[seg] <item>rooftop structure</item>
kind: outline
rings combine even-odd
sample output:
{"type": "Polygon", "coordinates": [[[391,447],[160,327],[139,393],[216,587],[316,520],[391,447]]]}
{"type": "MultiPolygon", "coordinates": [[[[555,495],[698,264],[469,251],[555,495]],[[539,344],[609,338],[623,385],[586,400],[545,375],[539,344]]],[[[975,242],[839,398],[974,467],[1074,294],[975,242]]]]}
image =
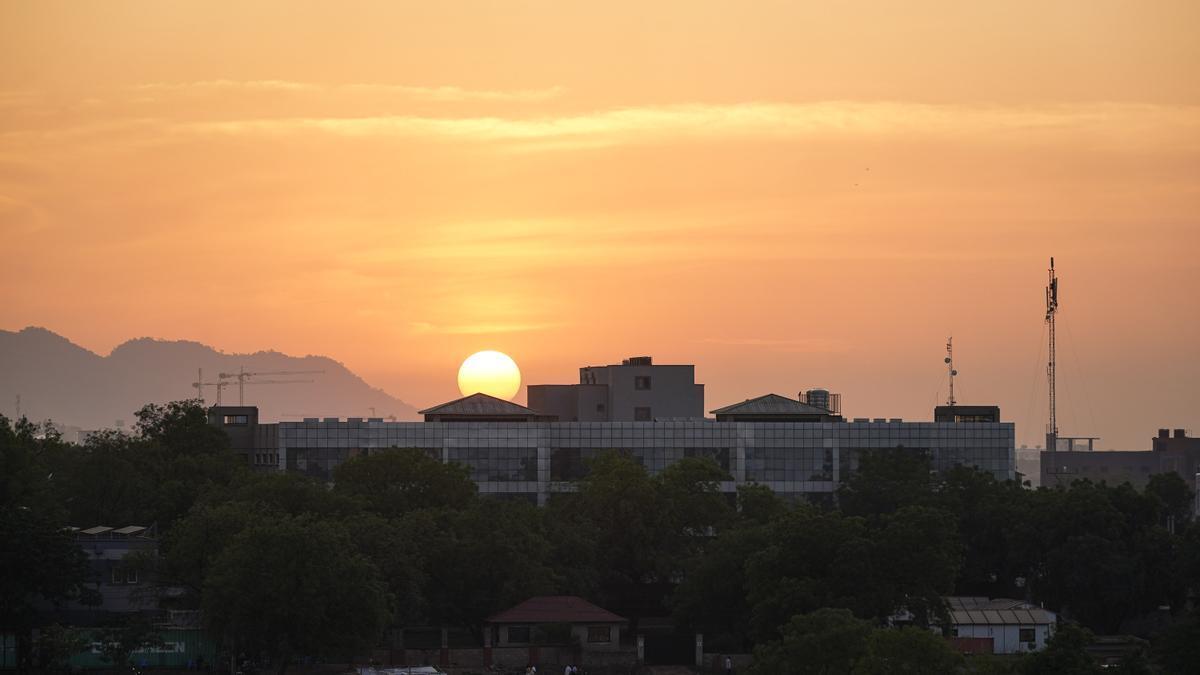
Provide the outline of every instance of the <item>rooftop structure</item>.
{"type": "Polygon", "coordinates": [[[843,421],[842,417],[834,413],[826,406],[812,405],[805,401],[795,400],[776,394],[768,394],[711,411],[719,422],[836,422],[843,421]]]}
{"type": "Polygon", "coordinates": [[[934,422],[966,423],[979,422],[995,423],[1000,421],[1000,411],[998,406],[986,406],[944,405],[935,407],[934,422]]]}
{"type": "Polygon", "coordinates": [[[536,596],[506,610],[497,613],[486,619],[487,623],[525,623],[529,624],[544,623],[625,623],[626,619],[576,596],[536,596]]]}
{"type": "Polygon", "coordinates": [[[544,414],[530,408],[482,393],[475,394],[419,411],[425,418],[425,422],[515,422],[554,421],[554,416],[544,414]]]}
{"type": "Polygon", "coordinates": [[[580,367],[579,384],[545,385],[528,385],[528,406],[567,422],[627,422],[674,418],[704,418],[704,385],[695,383],[695,365],[655,365],[649,356],[626,358],[618,365],[580,367]]]}
{"type": "Polygon", "coordinates": [[[1151,449],[1126,451],[1077,451],[1074,444],[1064,451],[1061,443],[1057,452],[1045,451],[1041,453],[1041,479],[1044,486],[1067,485],[1076,480],[1086,479],[1096,482],[1104,481],[1110,484],[1130,483],[1136,487],[1144,487],[1151,475],[1176,471],[1193,487],[1197,484],[1197,475],[1200,471],[1200,438],[1189,436],[1185,429],[1168,430],[1164,428],[1151,440],[1151,449]]]}

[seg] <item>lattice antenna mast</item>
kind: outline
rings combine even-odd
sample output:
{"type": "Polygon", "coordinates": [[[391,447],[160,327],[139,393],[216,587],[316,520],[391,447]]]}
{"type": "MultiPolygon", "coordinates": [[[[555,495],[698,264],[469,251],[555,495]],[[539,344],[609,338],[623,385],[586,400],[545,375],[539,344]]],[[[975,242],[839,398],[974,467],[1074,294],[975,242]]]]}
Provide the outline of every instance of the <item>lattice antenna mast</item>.
{"type": "Polygon", "coordinates": [[[1058,288],[1054,265],[1054,260],[1051,256],[1048,274],[1048,284],[1046,288],[1046,311],[1045,320],[1048,325],[1048,361],[1047,368],[1049,416],[1047,430],[1047,450],[1055,450],[1057,446],[1058,430],[1056,412],[1056,351],[1055,318],[1058,307],[1058,288]]]}
{"type": "Polygon", "coordinates": [[[952,337],[949,337],[946,344],[947,357],[944,360],[948,367],[949,387],[949,396],[947,402],[947,406],[956,406],[956,401],[954,391],[954,378],[958,374],[953,364],[953,360],[952,337]]]}

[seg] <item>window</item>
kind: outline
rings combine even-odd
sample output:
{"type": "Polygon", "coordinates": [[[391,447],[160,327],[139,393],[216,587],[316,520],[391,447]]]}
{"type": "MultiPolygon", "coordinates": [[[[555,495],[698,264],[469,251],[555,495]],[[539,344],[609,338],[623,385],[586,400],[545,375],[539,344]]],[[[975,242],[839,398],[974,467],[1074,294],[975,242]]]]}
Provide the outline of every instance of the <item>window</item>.
{"type": "Polygon", "coordinates": [[[634,421],[652,421],[651,407],[634,407],[634,421]]]}
{"type": "Polygon", "coordinates": [[[223,425],[248,425],[248,415],[225,415],[223,419],[223,425]]]}
{"type": "Polygon", "coordinates": [[[589,626],[588,629],[587,639],[589,643],[606,643],[611,642],[611,626],[589,626]]]}
{"type": "Polygon", "coordinates": [[[113,567],[111,571],[111,582],[113,585],[138,584],[138,575],[137,570],[120,567],[113,567]]]}
{"type": "Polygon", "coordinates": [[[1023,643],[1032,643],[1036,642],[1035,632],[1035,628],[1019,628],[1019,641],[1023,643]]]}
{"type": "Polygon", "coordinates": [[[527,626],[509,626],[507,630],[508,632],[508,643],[528,643],[530,640],[530,628],[527,626]]]}
{"type": "Polygon", "coordinates": [[[651,376],[634,376],[634,386],[635,390],[651,390],[651,376]]]}

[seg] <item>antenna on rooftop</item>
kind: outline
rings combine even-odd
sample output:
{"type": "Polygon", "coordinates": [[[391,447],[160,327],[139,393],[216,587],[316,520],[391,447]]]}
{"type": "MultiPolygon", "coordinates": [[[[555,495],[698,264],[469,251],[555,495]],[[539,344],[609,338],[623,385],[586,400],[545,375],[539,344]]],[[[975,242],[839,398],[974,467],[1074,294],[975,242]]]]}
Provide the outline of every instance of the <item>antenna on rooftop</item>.
{"type": "Polygon", "coordinates": [[[949,387],[949,393],[947,405],[952,407],[956,405],[956,401],[954,391],[954,378],[957,374],[953,364],[953,359],[952,336],[948,338],[946,345],[947,356],[944,360],[948,367],[949,387]]]}
{"type": "Polygon", "coordinates": [[[1056,413],[1056,351],[1055,318],[1058,307],[1058,290],[1053,257],[1051,257],[1048,273],[1048,284],[1046,288],[1046,311],[1045,320],[1048,325],[1048,362],[1047,367],[1049,415],[1047,433],[1047,449],[1053,451],[1057,448],[1058,431],[1056,413]]]}

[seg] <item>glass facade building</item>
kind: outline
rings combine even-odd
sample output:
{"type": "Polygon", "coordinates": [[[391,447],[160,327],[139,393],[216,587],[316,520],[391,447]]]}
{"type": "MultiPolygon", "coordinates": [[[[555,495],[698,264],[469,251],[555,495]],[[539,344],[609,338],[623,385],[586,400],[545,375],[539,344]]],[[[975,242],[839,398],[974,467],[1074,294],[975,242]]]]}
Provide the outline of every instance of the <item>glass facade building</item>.
{"type": "Polygon", "coordinates": [[[544,503],[552,493],[574,490],[573,483],[587,474],[587,459],[605,451],[624,452],[654,474],[685,457],[709,457],[729,473],[730,480],[722,482],[721,490],[733,493],[740,484],[758,483],[786,497],[826,498],[856,465],[858,454],[866,450],[900,448],[929,452],[937,471],[960,465],[974,466],[1002,480],[1015,478],[1014,425],[1006,422],[907,422],[896,420],[817,422],[741,422],[693,419],[640,422],[387,422],[376,419],[329,419],[274,423],[274,433],[262,435],[278,445],[253,451],[264,467],[302,473],[330,481],[335,466],[351,458],[398,448],[419,448],[438,460],[465,464],[482,494],[511,497],[544,503]]]}

